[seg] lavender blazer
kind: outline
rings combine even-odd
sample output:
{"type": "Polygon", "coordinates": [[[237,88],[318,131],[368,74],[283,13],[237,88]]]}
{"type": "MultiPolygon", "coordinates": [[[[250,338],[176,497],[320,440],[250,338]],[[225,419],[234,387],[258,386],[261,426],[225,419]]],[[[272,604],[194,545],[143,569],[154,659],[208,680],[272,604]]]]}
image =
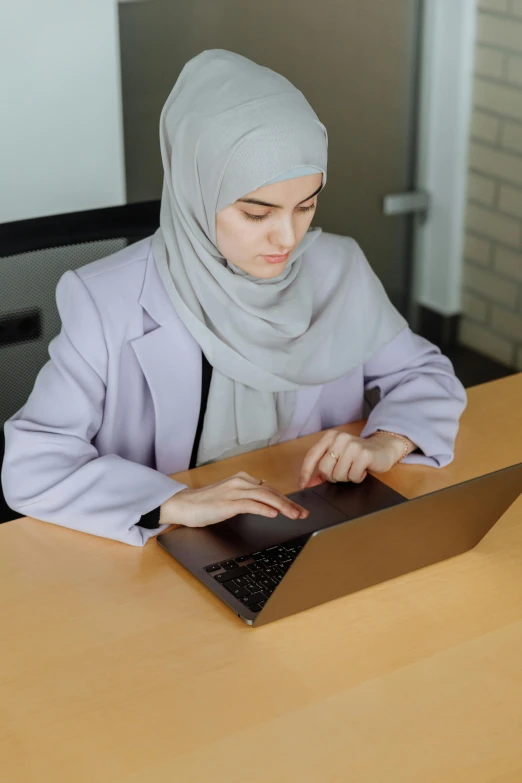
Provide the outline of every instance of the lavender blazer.
{"type": "MultiPolygon", "coordinates": [[[[8,505],[24,515],[138,546],[167,527],[149,531],[136,525],[140,517],[186,486],[171,479],[168,475],[188,468],[199,415],[201,384],[201,350],[176,313],[158,275],[148,238],[108,257],[66,273],[61,278],[55,292],[63,329],[49,344],[50,359],[41,370],[26,404],[5,423],[6,449],[2,472],[3,491],[8,505]]],[[[365,391],[380,389],[380,400],[370,413],[363,437],[383,428],[405,434],[422,449],[404,460],[440,468],[453,460],[453,445],[467,397],[448,360],[434,345],[407,329],[366,363],[335,382],[297,391],[294,418],[282,441],[363,418],[365,391]]],[[[351,240],[326,233],[330,251],[351,240]]]]}

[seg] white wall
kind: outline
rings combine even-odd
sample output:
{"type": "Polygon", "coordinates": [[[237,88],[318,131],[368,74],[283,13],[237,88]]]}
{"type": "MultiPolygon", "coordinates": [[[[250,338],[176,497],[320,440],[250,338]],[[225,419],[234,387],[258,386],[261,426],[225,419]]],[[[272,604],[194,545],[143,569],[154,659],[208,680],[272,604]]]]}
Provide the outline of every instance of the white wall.
{"type": "Polygon", "coordinates": [[[1,39],[0,54],[0,222],[123,204],[126,200],[124,168],[117,5],[114,0],[0,0],[1,39]]]}
{"type": "Polygon", "coordinates": [[[476,9],[476,0],[426,0],[423,36],[419,148],[417,186],[429,192],[432,202],[429,218],[416,232],[415,253],[415,298],[417,302],[443,315],[455,315],[461,311],[462,274],[470,116],[472,103],[473,67],[476,9]]]}

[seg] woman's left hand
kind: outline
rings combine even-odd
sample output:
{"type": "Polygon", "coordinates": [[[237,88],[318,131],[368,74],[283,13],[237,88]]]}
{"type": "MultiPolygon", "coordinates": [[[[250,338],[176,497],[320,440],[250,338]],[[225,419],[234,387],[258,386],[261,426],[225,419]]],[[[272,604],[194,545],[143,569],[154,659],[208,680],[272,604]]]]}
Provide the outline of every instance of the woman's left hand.
{"type": "MultiPolygon", "coordinates": [[[[404,452],[404,443],[398,438],[379,432],[368,438],[360,438],[347,433],[332,429],[325,432],[323,436],[308,452],[302,465],[299,485],[302,489],[307,486],[311,478],[316,472],[323,481],[336,482],[351,481],[355,483],[363,482],[368,470],[379,473],[388,471],[400,460],[404,452]]],[[[417,447],[411,440],[411,452],[417,447]]]]}

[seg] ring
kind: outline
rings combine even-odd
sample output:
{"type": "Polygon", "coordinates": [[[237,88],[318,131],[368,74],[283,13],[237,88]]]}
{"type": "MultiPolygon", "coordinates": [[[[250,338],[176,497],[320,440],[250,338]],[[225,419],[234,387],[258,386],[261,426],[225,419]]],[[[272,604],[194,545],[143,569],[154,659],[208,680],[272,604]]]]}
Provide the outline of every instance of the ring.
{"type": "Polygon", "coordinates": [[[261,479],[260,481],[260,485],[264,484],[265,482],[266,484],[266,480],[265,479],[261,479]]]}
{"type": "Polygon", "coordinates": [[[329,451],[328,454],[336,460],[340,459],[339,458],[339,456],[334,453],[335,452],[329,451]]]}

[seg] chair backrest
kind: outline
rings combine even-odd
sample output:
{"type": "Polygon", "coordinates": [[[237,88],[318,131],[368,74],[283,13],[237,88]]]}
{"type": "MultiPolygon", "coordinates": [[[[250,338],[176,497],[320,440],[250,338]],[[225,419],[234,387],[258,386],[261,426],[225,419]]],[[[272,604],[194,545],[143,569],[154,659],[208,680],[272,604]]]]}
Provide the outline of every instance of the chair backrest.
{"type": "Polygon", "coordinates": [[[7,419],[23,406],[32,389],[36,376],[48,359],[48,344],[60,330],[60,321],[55,300],[56,284],[63,273],[109,255],[128,245],[153,233],[159,223],[159,201],[43,218],[0,225],[0,431],[7,419]],[[14,336],[11,319],[15,316],[35,316],[25,321],[30,328],[15,334],[26,338],[16,342],[5,342],[14,336]]]}

